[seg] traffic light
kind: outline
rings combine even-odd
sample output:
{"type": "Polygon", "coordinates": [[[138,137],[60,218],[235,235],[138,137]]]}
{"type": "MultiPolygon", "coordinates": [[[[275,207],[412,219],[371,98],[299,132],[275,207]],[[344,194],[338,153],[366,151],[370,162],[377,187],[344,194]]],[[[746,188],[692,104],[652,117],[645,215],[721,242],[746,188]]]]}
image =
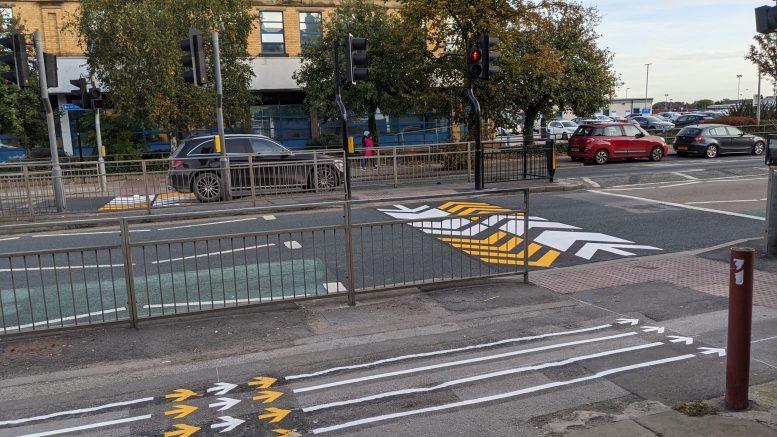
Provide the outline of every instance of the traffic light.
{"type": "Polygon", "coordinates": [[[88,91],[88,96],[90,103],[91,109],[95,110],[96,109],[100,109],[104,108],[104,104],[103,95],[102,91],[98,88],[94,87],[88,91]]]}
{"type": "Polygon", "coordinates": [[[182,56],[181,61],[184,66],[184,71],[183,76],[185,81],[199,87],[205,86],[207,82],[206,73],[205,58],[203,48],[203,33],[196,29],[191,28],[187,39],[181,40],[180,45],[181,49],[186,53],[182,56]]]}
{"type": "Polygon", "coordinates": [[[44,69],[46,77],[47,86],[50,88],[54,88],[58,87],[58,75],[57,56],[49,53],[44,53],[44,69]]]}
{"type": "Polygon", "coordinates": [[[483,60],[483,53],[478,43],[474,43],[470,42],[468,45],[468,49],[466,57],[466,72],[469,79],[474,79],[480,77],[483,73],[484,69],[483,60]]]}
{"type": "Polygon", "coordinates": [[[367,42],[366,38],[356,37],[349,33],[345,45],[345,63],[346,83],[354,84],[359,81],[363,81],[367,79],[368,73],[367,65],[368,59],[366,54],[367,42]]]}
{"type": "Polygon", "coordinates": [[[765,34],[772,33],[777,31],[777,6],[762,6],[755,9],[756,23],[756,29],[758,33],[765,34]]]}
{"type": "Polygon", "coordinates": [[[485,80],[489,80],[489,75],[493,73],[499,73],[502,69],[493,63],[501,57],[500,52],[490,49],[499,43],[499,38],[491,37],[486,33],[485,33],[480,36],[479,45],[482,56],[482,70],[480,77],[485,80]]]}
{"type": "Polygon", "coordinates": [[[11,50],[11,53],[0,56],[0,64],[6,64],[11,70],[0,75],[3,79],[16,84],[20,89],[28,86],[29,74],[29,68],[25,37],[23,34],[15,33],[8,37],[0,38],[0,45],[1,45],[11,50]]]}
{"type": "Polygon", "coordinates": [[[87,82],[85,78],[78,78],[80,79],[70,80],[71,84],[77,88],[75,90],[71,90],[67,97],[69,103],[76,105],[85,110],[89,104],[89,96],[87,90],[87,82]]]}

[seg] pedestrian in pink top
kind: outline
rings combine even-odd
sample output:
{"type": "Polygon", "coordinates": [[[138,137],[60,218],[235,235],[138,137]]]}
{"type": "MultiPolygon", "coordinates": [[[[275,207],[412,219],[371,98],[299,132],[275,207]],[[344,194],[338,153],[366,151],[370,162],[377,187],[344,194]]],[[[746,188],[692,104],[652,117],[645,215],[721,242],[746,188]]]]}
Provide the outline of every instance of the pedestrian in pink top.
{"type": "MultiPolygon", "coordinates": [[[[370,135],[370,131],[364,131],[362,139],[362,145],[364,148],[364,154],[361,161],[361,169],[363,170],[365,169],[367,160],[375,154],[374,147],[374,143],[370,135]]],[[[371,159],[373,168],[377,168],[377,161],[371,159]]]]}

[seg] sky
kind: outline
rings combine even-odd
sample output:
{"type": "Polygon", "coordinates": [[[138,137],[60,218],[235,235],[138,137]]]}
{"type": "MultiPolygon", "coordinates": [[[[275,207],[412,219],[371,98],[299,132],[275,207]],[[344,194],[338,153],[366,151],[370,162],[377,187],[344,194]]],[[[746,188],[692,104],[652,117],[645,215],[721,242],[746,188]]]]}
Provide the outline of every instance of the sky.
{"type": "MultiPolygon", "coordinates": [[[[755,96],[757,88],[757,68],[744,58],[755,35],[754,8],[764,5],[774,5],[772,0],[581,0],[584,4],[597,7],[602,15],[599,31],[601,35],[600,46],[609,48],[614,54],[614,68],[625,84],[617,90],[617,97],[625,97],[627,87],[629,97],[644,97],[646,84],[646,63],[651,63],[648,89],[648,93],[656,102],[665,100],[666,93],[671,100],[691,101],[706,98],[716,100],[737,97],[737,75],[742,74],[740,93],[744,96],[755,96]]],[[[762,95],[772,95],[771,86],[765,80],[762,85],[762,95]]]]}

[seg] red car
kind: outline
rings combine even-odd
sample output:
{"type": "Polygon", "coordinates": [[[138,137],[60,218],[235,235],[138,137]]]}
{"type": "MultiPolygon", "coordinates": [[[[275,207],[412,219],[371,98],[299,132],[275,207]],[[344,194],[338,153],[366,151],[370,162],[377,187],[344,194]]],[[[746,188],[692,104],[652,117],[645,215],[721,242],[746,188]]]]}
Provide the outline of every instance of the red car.
{"type": "Polygon", "coordinates": [[[630,123],[593,123],[580,126],[570,138],[568,155],[575,161],[592,161],[599,165],[603,165],[610,160],[625,159],[647,158],[653,161],[660,161],[668,152],[668,146],[663,138],[651,135],[639,127],[630,123]]]}

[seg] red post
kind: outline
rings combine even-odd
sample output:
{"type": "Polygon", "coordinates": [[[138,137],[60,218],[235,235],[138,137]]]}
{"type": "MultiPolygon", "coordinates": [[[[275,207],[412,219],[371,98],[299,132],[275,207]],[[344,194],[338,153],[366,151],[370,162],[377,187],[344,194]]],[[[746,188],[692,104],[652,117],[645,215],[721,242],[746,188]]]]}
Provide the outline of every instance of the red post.
{"type": "Polygon", "coordinates": [[[725,401],[726,407],[731,410],[745,410],[748,406],[749,377],[753,294],[753,275],[755,250],[748,248],[731,248],[729,299],[728,337],[727,348],[726,392],[725,401]]]}

